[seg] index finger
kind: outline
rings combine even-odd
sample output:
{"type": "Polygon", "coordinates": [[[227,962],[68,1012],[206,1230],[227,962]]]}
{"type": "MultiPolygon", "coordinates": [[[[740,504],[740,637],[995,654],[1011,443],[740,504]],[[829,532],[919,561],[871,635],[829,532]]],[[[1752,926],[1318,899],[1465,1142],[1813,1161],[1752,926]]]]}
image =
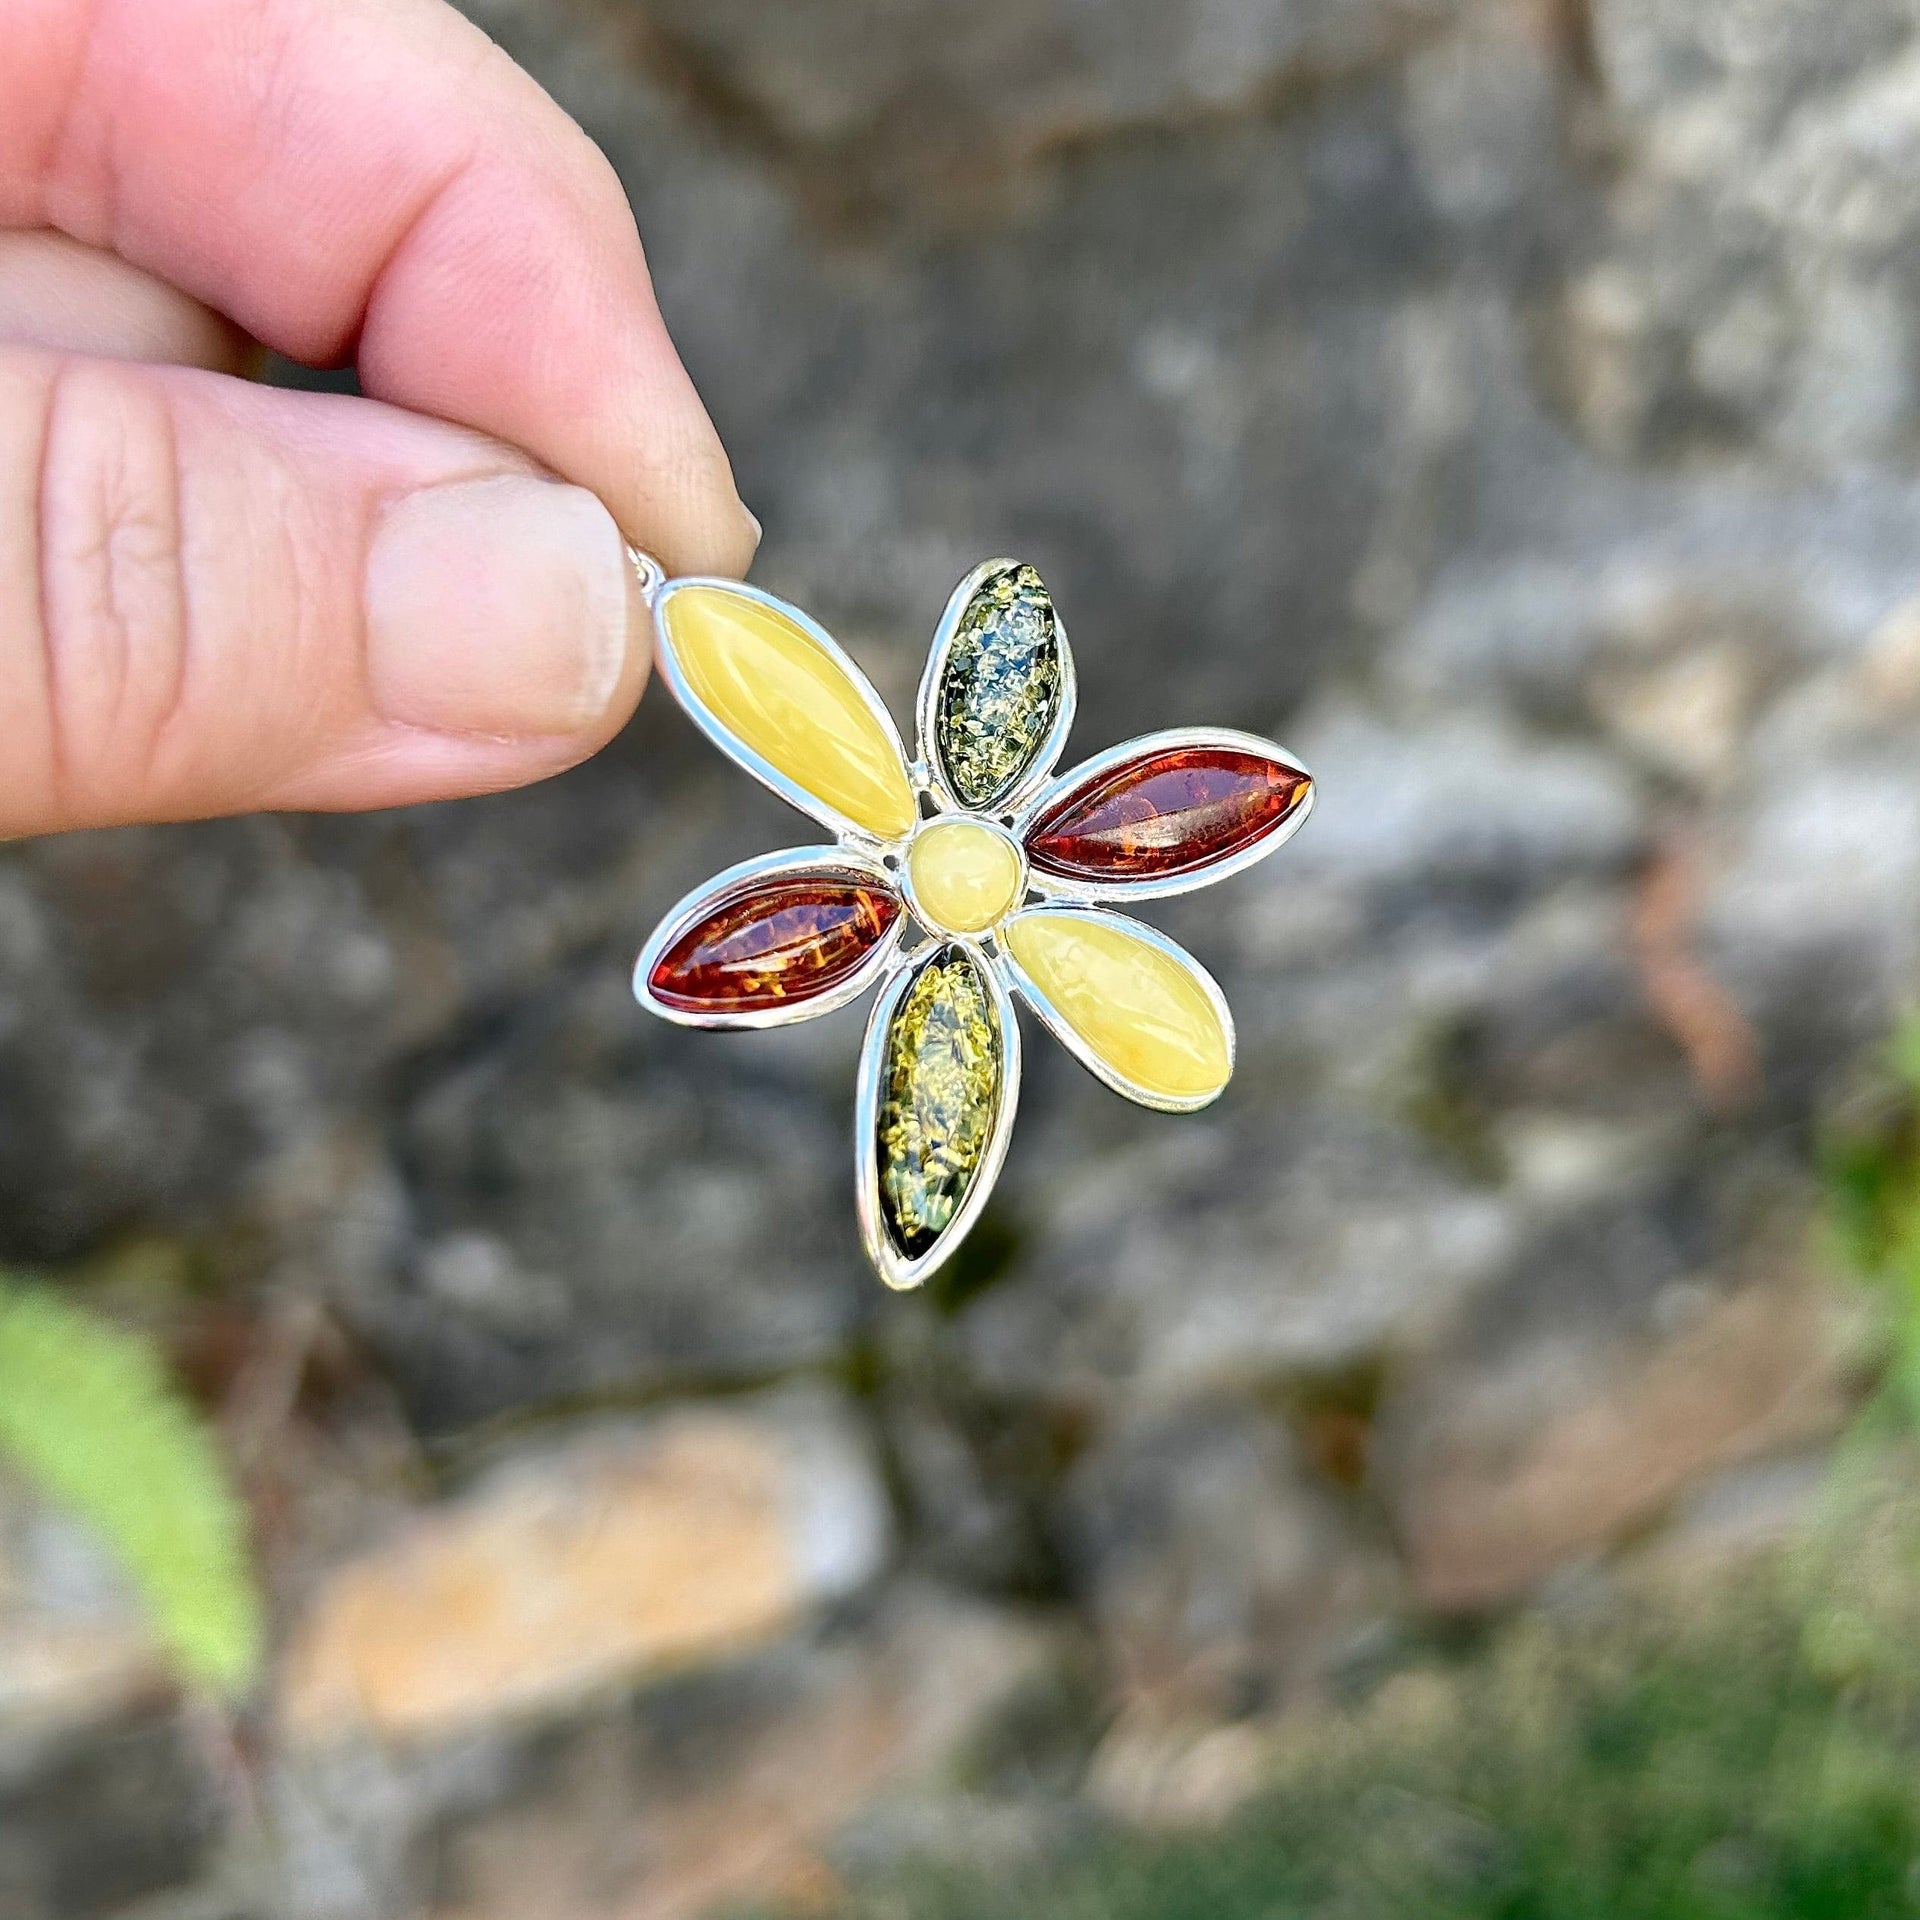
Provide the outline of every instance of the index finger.
{"type": "Polygon", "coordinates": [[[507,439],[604,499],[628,535],[677,571],[743,571],[758,532],[738,501],[722,445],[664,329],[626,198],[609,164],[585,134],[485,36],[439,0],[0,0],[0,226],[50,226],[112,251],[196,296],[290,358],[323,365],[354,356],[367,393],[507,439]]]}

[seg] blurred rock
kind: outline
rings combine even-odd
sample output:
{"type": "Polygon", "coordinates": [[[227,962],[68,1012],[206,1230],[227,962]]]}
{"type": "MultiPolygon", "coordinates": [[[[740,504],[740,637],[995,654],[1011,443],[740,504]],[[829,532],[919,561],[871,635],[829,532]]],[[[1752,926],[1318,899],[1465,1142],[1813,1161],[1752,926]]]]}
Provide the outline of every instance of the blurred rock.
{"type": "Polygon", "coordinates": [[[1815,1535],[1832,1525],[1833,1457],[1822,1447],[1780,1452],[1736,1464],[1688,1489],[1674,1507],[1669,1524],[1649,1539],[1635,1558],[1659,1577],[1696,1580],[1703,1586],[1756,1555],[1815,1535]]]}
{"type": "Polygon", "coordinates": [[[1138,1713],[1123,1718],[1107,1735],[1093,1761],[1087,1785],[1088,1798],[1114,1818],[1133,1826],[1152,1829],[1211,1828],[1231,1816],[1266,1784],[1274,1762],[1272,1730],[1250,1721],[1221,1723],[1138,1713]]]}
{"type": "Polygon", "coordinates": [[[1142,1706],[1156,1736],[1210,1706],[1215,1712],[1283,1694],[1315,1676],[1332,1640],[1349,1635],[1368,1613],[1400,1599],[1390,1564],[1353,1512],[1326,1483],[1315,1484],[1283,1424],[1252,1409],[1211,1406],[1136,1422],[1102,1439],[1076,1467],[1065,1491],[1070,1575],[1113,1660],[1122,1697],[1142,1706]]]}
{"type": "Polygon", "coordinates": [[[0,1910],[12,1920],[88,1920],[125,1911],[149,1899],[194,1901],[194,1881],[217,1867],[221,1808],[207,1771],[181,1715],[150,1710],[93,1724],[86,1738],[65,1740],[40,1750],[24,1768],[0,1745],[0,1910]]]}
{"type": "Polygon", "coordinates": [[[307,1608],[286,1659],[279,1714],[287,1737],[302,1744],[365,1739],[424,1742],[561,1712],[661,1673],[733,1655],[784,1635],[821,1603],[851,1594],[876,1574],[887,1546],[887,1512],[862,1438],[832,1401],[791,1389],[754,1405],[677,1413],[637,1426],[610,1425],[516,1458],[451,1505],[418,1515],[392,1541],[337,1570],[307,1608]]]}
{"type": "Polygon", "coordinates": [[[383,1348],[420,1425],[443,1432],[533,1401],[681,1382],[752,1384],[784,1370],[831,1360],[855,1336],[872,1304],[854,1227],[847,1138],[858,1015],[835,1020],[844,1058],[823,1091],[786,1034],[725,1036],[714,1060],[692,1044],[711,1037],[638,1021],[623,967],[553,991],[527,1029],[437,1073],[409,1110],[402,1140],[419,1230],[398,1273],[358,1303],[357,1317],[383,1348]],[[716,1074],[726,1076],[731,1096],[715,1100],[716,1074]]]}
{"type": "Polygon", "coordinates": [[[40,1736],[61,1734],[166,1700],[168,1672],[153,1629],[128,1581],[91,1533],[0,1475],[0,1750],[27,1751],[40,1736]]]}
{"type": "Polygon", "coordinates": [[[542,1765],[523,1800],[453,1829],[444,1847],[442,1920],[621,1914],[649,1920],[690,1920],[720,1904],[759,1898],[818,1899],[835,1888],[834,1839],[857,1812],[883,1824],[885,1804],[947,1782],[950,1769],[1046,1666],[1053,1644],[1044,1632],[1017,1617],[909,1585],[890,1592],[856,1637],[788,1649],[707,1682],[691,1682],[652,1697],[631,1719],[591,1727],[542,1765]]]}
{"type": "Polygon", "coordinates": [[[1087,1135],[1053,1149],[1050,1194],[1029,1201],[1030,1177],[1021,1173],[1017,1190],[1036,1216],[1047,1205],[1017,1280],[989,1294],[967,1318],[972,1363],[982,1380],[1003,1392],[1109,1398],[1119,1391],[1155,1400],[1242,1389],[1295,1372],[1345,1365],[1446,1311],[1501,1264],[1509,1241],[1501,1202],[1466,1185],[1422,1143],[1402,1130],[1337,1110],[1306,1123],[1277,1096],[1229,1126],[1193,1122],[1179,1136],[1115,1151],[1109,1139],[1087,1135]],[[1183,1274],[1179,1291],[1164,1284],[1171,1260],[1183,1274]]]}
{"type": "Polygon", "coordinates": [[[1794,464],[1912,453],[1915,422],[1911,164],[1920,125],[1910,10],[1896,0],[1863,0],[1838,14],[1814,0],[1773,0],[1724,10],[1673,0],[1597,0],[1592,12],[1595,79],[1607,94],[1621,172],[1612,192],[1610,245],[1569,287],[1562,338],[1576,419],[1608,453],[1627,456],[1761,445],[1794,464]]]}
{"type": "Polygon", "coordinates": [[[1773,1044],[1769,1066],[1779,1092],[1807,1098],[1832,1084],[1836,1068],[1887,1028],[1886,1009],[1909,992],[1920,950],[1920,922],[1913,905],[1920,882],[1920,796],[1907,765],[1883,751],[1854,749],[1809,764],[1809,779],[1796,797],[1762,789],[1737,825],[1728,827],[1704,907],[1704,931],[1726,976],[1737,982],[1773,1044]]]}
{"type": "Polygon", "coordinates": [[[217,1844],[219,1809],[207,1768],[174,1704],[172,1678],[151,1626],[126,1578],[92,1534],[0,1474],[0,1912],[10,1920],[91,1920],[147,1896],[178,1890],[211,1865],[217,1844]]]}
{"type": "MultiPolygon", "coordinates": [[[[1445,1612],[1473,1611],[1514,1599],[1563,1566],[1602,1551],[1656,1521],[1692,1483],[1723,1468],[1825,1439],[1839,1429],[1856,1403],[1849,1342],[1826,1294],[1790,1278],[1722,1295],[1677,1276],[1647,1302],[1651,1325],[1632,1343],[1583,1333],[1577,1321],[1491,1337],[1491,1350],[1436,1363],[1412,1398],[1387,1414],[1390,1495],[1413,1579],[1425,1604],[1445,1612]]],[[[1498,1303],[1488,1302],[1483,1331],[1497,1326],[1498,1303]]]]}
{"type": "Polygon", "coordinates": [[[1330,875],[1347,888],[1391,901],[1395,893],[1470,890],[1511,900],[1580,873],[1616,873],[1628,863],[1642,838],[1641,803],[1630,779],[1602,754],[1584,745],[1531,739],[1463,712],[1419,722],[1345,708],[1313,713],[1294,735],[1323,792],[1340,796],[1291,852],[1290,870],[1268,869],[1262,884],[1275,889],[1330,875]]]}
{"type": "Polygon", "coordinates": [[[907,191],[936,192],[964,170],[977,194],[987,174],[1012,172],[1045,154],[1131,128],[1180,128],[1206,116],[1252,113],[1286,90],[1358,76],[1413,46],[1462,9],[1456,0],[1389,5],[1380,0],[1307,0],[1283,8],[1248,0],[1195,0],[1071,10],[1032,0],[996,0],[979,8],[961,36],[938,5],[862,0],[799,0],[772,21],[746,0],[658,0],[644,10],[645,52],[797,169],[846,189],[852,179],[893,201],[907,191]]]}

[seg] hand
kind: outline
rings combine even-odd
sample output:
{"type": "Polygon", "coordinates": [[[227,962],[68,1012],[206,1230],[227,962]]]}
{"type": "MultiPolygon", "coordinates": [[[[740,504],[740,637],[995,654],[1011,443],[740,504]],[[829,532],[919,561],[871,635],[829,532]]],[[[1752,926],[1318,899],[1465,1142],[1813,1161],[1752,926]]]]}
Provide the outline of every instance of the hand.
{"type": "Polygon", "coordinates": [[[0,836],[264,808],[366,808],[506,787],[559,771],[602,746],[629,716],[647,671],[647,638],[621,535],[679,571],[741,572],[757,540],[716,435],[663,329],[625,196],[603,156],[524,73],[440,0],[0,0],[0,836]],[[366,399],[272,391],[239,378],[253,339],[312,365],[355,360],[366,399]]]}

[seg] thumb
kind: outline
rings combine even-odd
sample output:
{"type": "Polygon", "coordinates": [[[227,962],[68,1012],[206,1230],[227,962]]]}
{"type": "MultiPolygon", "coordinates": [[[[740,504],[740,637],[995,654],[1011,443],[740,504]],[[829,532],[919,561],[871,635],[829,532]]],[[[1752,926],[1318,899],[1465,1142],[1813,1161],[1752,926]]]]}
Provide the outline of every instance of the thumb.
{"type": "Polygon", "coordinates": [[[0,773],[0,836],[269,808],[340,809],[391,805],[513,786],[560,770],[602,746],[633,710],[648,668],[647,626],[621,535],[593,494],[544,477],[516,452],[469,432],[362,399],[276,392],[205,372],[0,349],[0,773]]]}

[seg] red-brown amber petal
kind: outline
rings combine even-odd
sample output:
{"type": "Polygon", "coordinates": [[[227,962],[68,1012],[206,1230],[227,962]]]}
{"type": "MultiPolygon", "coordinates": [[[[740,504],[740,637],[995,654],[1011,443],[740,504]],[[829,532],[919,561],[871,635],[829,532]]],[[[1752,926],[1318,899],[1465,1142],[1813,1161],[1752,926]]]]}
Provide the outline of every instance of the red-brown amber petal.
{"type": "Polygon", "coordinates": [[[1303,770],[1275,757],[1235,747],[1206,746],[1152,749],[1068,790],[1031,823],[1025,845],[1032,868],[1050,875],[1088,881],[1155,881],[1194,873],[1232,858],[1274,833],[1307,800],[1312,782],[1303,770]]]}
{"type": "Polygon", "coordinates": [[[718,902],[667,945],[647,977],[650,990],[662,1003],[683,1012],[742,1013],[768,1009],[816,998],[848,980],[892,929],[901,911],[899,900],[877,887],[834,876],[802,873],[762,881],[718,902]]]}

